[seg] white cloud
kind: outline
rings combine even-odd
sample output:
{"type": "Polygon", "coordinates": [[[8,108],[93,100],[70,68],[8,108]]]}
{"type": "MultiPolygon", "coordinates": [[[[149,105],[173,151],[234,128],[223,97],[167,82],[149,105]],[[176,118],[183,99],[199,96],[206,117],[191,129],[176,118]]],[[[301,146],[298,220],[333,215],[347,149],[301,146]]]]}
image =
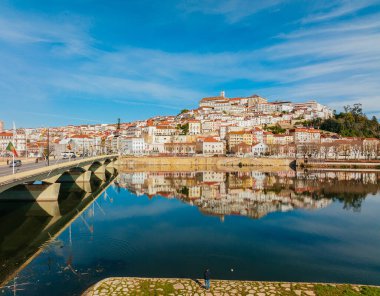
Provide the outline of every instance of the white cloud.
{"type": "Polygon", "coordinates": [[[189,0],[184,2],[180,7],[189,13],[200,12],[204,14],[223,15],[229,23],[234,23],[239,21],[247,17],[257,13],[266,9],[272,8],[284,1],[282,0],[269,0],[263,1],[241,0],[228,0],[224,1],[218,0],[189,0]]]}
{"type": "Polygon", "coordinates": [[[10,9],[2,4],[0,16],[0,41],[9,46],[43,45],[47,44],[51,46],[51,51],[61,55],[89,55],[92,50],[91,45],[94,41],[87,32],[89,26],[89,22],[83,18],[68,14],[61,15],[52,17],[29,14],[22,14],[10,9]]]}
{"type": "MultiPolygon", "coordinates": [[[[312,24],[274,39],[275,45],[249,51],[196,53],[188,52],[167,52],[160,50],[130,47],[114,48],[112,52],[96,49],[97,42],[89,34],[89,21],[72,16],[65,16],[57,22],[43,16],[20,14],[10,11],[0,14],[0,53],[2,60],[0,71],[0,95],[4,98],[15,98],[26,101],[44,100],[48,101],[60,96],[99,100],[105,100],[119,104],[152,105],[170,109],[195,106],[201,96],[212,95],[208,92],[216,85],[228,84],[235,80],[246,80],[256,84],[257,88],[236,90],[235,95],[246,95],[257,92],[271,99],[291,99],[298,100],[317,99],[338,109],[347,103],[362,102],[365,111],[380,112],[380,87],[377,79],[380,75],[380,24],[378,12],[348,20],[339,20],[332,23],[318,25],[316,21],[312,24]],[[50,45],[40,48],[41,43],[50,45]]],[[[214,14],[224,14],[232,22],[266,8],[278,5],[280,1],[270,1],[262,6],[252,5],[239,15],[239,9],[247,6],[248,1],[202,2],[196,1],[188,10],[214,14]]],[[[333,19],[332,10],[339,8],[335,5],[326,19],[333,19]]]]}
{"type": "Polygon", "coordinates": [[[316,13],[309,16],[303,19],[303,23],[311,23],[318,22],[329,21],[333,19],[349,15],[355,14],[359,11],[370,6],[374,5],[379,4],[378,0],[359,0],[361,1],[353,0],[336,0],[334,1],[330,1],[321,8],[320,7],[321,12],[316,13]]]}

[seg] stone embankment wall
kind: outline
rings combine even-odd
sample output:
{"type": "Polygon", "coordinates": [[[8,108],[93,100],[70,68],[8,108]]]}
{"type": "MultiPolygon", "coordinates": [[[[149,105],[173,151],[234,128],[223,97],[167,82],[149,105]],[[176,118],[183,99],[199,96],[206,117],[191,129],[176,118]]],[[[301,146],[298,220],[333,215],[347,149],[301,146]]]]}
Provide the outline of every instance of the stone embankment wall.
{"type": "Polygon", "coordinates": [[[187,170],[201,170],[205,169],[214,170],[228,170],[240,168],[244,169],[245,168],[250,169],[265,168],[270,171],[274,169],[286,170],[290,168],[290,164],[295,160],[289,159],[256,158],[219,157],[201,157],[197,156],[195,157],[120,157],[119,162],[120,166],[126,170],[131,169],[136,169],[141,170],[148,169],[176,170],[180,171],[187,170]]]}
{"type": "Polygon", "coordinates": [[[247,281],[225,280],[211,280],[210,290],[206,290],[203,285],[204,280],[196,279],[186,279],[144,278],[126,278],[109,278],[101,281],[96,284],[83,293],[82,296],[132,295],[180,295],[199,296],[203,295],[210,296],[239,296],[243,295],[250,296],[264,296],[268,295],[275,296],[329,296],[333,295],[337,296],[344,295],[380,295],[380,288],[372,286],[331,284],[303,283],[275,282],[261,282],[247,281]]]}
{"type": "Polygon", "coordinates": [[[379,170],[380,168],[380,161],[369,161],[345,160],[347,161],[341,160],[336,161],[310,160],[306,161],[303,159],[297,159],[296,164],[297,167],[302,168],[307,168],[330,169],[338,168],[343,169],[360,169],[379,170]]]}

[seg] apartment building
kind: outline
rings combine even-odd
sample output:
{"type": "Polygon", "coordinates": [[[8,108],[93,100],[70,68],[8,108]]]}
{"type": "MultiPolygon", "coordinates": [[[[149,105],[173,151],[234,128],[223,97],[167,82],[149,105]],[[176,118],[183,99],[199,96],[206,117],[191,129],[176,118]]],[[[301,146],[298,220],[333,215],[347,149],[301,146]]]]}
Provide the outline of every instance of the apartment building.
{"type": "Polygon", "coordinates": [[[254,138],[252,133],[247,131],[232,131],[227,134],[227,138],[229,150],[232,151],[233,148],[237,145],[241,143],[246,143],[244,144],[252,145],[253,141],[254,138]]]}
{"type": "Polygon", "coordinates": [[[218,155],[222,155],[225,154],[225,146],[224,142],[216,139],[212,137],[206,137],[208,138],[199,139],[199,140],[196,145],[196,149],[197,153],[201,153],[206,156],[218,155]]]}
{"type": "Polygon", "coordinates": [[[294,142],[297,143],[320,143],[321,137],[321,131],[316,129],[308,128],[294,128],[296,129],[291,129],[289,132],[290,135],[294,137],[294,142]]]}

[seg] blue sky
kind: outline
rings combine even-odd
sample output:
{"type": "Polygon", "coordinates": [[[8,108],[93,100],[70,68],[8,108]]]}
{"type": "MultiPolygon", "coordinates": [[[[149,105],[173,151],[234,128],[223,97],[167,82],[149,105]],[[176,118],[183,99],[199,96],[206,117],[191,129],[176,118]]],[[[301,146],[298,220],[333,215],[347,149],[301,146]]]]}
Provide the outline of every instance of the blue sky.
{"type": "Polygon", "coordinates": [[[70,124],[103,123],[115,122],[120,117],[124,122],[162,114],[177,114],[182,108],[195,108],[202,97],[215,95],[225,89],[227,97],[246,96],[256,93],[271,100],[282,99],[297,101],[315,99],[340,111],[344,105],[360,102],[369,116],[380,115],[380,0],[285,1],[281,0],[256,1],[252,0],[163,0],[159,1],[135,0],[124,1],[56,0],[45,1],[1,0],[0,8],[0,120],[4,120],[8,128],[14,120],[17,126],[53,126],[70,124]]]}

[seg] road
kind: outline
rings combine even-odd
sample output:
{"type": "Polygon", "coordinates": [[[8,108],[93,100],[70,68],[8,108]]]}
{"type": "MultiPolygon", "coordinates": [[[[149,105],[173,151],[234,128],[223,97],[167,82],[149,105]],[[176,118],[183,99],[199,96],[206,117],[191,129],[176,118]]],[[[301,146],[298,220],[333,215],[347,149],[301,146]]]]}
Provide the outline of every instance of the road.
{"type": "MultiPolygon", "coordinates": [[[[26,163],[19,167],[15,167],[15,173],[20,172],[22,172],[39,168],[47,166],[45,161],[40,161],[37,163],[26,163]]],[[[1,167],[0,165],[0,177],[5,176],[13,174],[12,173],[13,168],[6,165],[2,165],[1,167]]],[[[62,159],[56,160],[52,159],[54,160],[50,160],[50,165],[52,165],[69,161],[69,159],[62,159]]]]}

